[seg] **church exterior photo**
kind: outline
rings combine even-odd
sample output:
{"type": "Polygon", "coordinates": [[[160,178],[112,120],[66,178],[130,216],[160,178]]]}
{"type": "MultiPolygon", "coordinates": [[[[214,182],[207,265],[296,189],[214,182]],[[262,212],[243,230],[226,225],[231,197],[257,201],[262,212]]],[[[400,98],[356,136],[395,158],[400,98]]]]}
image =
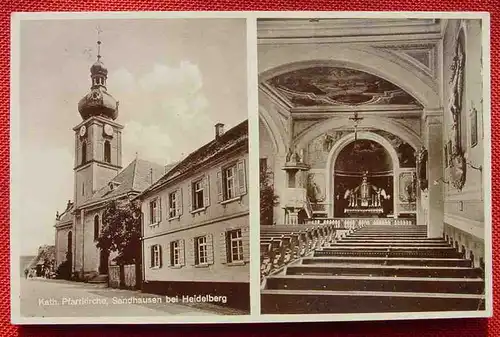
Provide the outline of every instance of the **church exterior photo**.
{"type": "Polygon", "coordinates": [[[225,132],[222,122],[215,125],[213,140],[190,154],[179,162],[164,166],[137,158],[123,168],[122,163],[122,132],[127,132],[119,122],[119,104],[108,91],[106,85],[108,71],[98,54],[97,60],[91,67],[91,89],[77,104],[83,122],[75,126],[74,199],[70,200],[62,213],[57,212],[55,225],[56,267],[64,263],[69,271],[68,278],[78,281],[139,289],[147,293],[167,295],[187,303],[199,301],[196,296],[211,296],[207,302],[249,311],[250,300],[249,277],[250,246],[249,241],[249,200],[247,191],[248,161],[248,122],[244,121],[225,132]],[[139,203],[141,210],[141,246],[136,263],[124,267],[131,267],[133,283],[125,283],[122,268],[114,261],[117,254],[98,247],[97,243],[103,228],[103,213],[112,201],[120,204],[139,203]]]}
{"type": "Polygon", "coordinates": [[[364,313],[436,312],[441,311],[484,311],[488,272],[485,262],[489,257],[486,248],[490,235],[485,224],[489,197],[485,192],[489,133],[483,116],[489,114],[489,107],[483,103],[483,22],[479,19],[302,19],[258,19],[258,37],[261,197],[261,305],[263,314],[364,313]]]}
{"type": "Polygon", "coordinates": [[[107,282],[108,269],[113,257],[107,252],[97,248],[96,243],[102,228],[102,212],[111,200],[128,202],[131,198],[146,189],[164,173],[166,169],[160,165],[137,158],[123,169],[122,162],[122,132],[124,127],[117,122],[118,114],[118,103],[108,91],[106,85],[108,70],[101,61],[100,56],[90,69],[91,77],[91,89],[79,102],[78,109],[83,121],[72,129],[75,135],[74,190],[74,201],[69,201],[65,210],[56,216],[56,262],[58,266],[66,260],[73,279],[107,282]]]}
{"type": "Polygon", "coordinates": [[[151,19],[125,17],[118,19],[93,15],[90,20],[27,20],[17,17],[12,21],[21,28],[14,41],[19,41],[21,65],[12,71],[20,77],[19,110],[18,117],[20,135],[12,141],[22,150],[15,153],[13,161],[30,174],[30,179],[16,179],[17,190],[31,190],[40,196],[29,201],[13,198],[13,222],[22,234],[15,239],[21,251],[16,267],[21,269],[13,283],[19,293],[15,316],[22,319],[41,319],[59,317],[93,318],[164,317],[173,321],[192,316],[248,316],[250,312],[250,170],[247,95],[246,20],[242,18],[194,17],[151,19]],[[47,52],[39,42],[39,34],[54,37],[54,48],[47,52]]]}

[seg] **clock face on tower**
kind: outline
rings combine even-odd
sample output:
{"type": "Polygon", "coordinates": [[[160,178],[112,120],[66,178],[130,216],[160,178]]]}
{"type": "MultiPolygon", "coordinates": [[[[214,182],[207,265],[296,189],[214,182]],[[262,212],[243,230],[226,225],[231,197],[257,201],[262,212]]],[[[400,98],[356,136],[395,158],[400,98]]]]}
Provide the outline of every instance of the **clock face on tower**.
{"type": "Polygon", "coordinates": [[[84,125],[80,128],[79,133],[80,137],[81,137],[85,136],[86,132],[86,126],[84,125]]]}
{"type": "Polygon", "coordinates": [[[111,125],[107,124],[105,125],[104,126],[104,134],[107,136],[112,136],[113,134],[113,127],[111,125]]]}

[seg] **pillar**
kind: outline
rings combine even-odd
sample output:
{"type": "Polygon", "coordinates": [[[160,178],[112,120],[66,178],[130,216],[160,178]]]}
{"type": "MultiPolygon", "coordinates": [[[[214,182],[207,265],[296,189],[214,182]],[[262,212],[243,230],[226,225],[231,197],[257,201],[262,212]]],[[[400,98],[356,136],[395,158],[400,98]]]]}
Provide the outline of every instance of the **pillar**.
{"type": "Polygon", "coordinates": [[[444,187],[442,182],[444,173],[443,164],[443,109],[426,109],[424,112],[424,124],[425,146],[428,152],[427,174],[428,178],[428,185],[427,198],[428,204],[427,221],[428,225],[427,232],[429,238],[435,238],[442,237],[444,228],[444,187]]]}
{"type": "Polygon", "coordinates": [[[273,173],[274,174],[273,181],[274,189],[275,193],[278,197],[278,205],[274,207],[273,220],[277,225],[286,223],[285,215],[285,211],[281,204],[284,202],[284,197],[286,189],[287,178],[286,173],[282,168],[285,164],[286,160],[286,154],[276,154],[274,158],[274,162],[273,173]]]}

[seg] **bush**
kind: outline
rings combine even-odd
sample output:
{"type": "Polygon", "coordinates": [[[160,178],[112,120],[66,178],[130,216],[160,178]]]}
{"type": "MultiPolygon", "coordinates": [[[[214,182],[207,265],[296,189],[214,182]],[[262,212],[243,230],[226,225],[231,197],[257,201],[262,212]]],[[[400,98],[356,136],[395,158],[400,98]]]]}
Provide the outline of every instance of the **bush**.
{"type": "Polygon", "coordinates": [[[71,272],[70,268],[71,266],[69,261],[67,260],[66,260],[59,265],[56,271],[56,278],[59,279],[63,279],[67,280],[71,279],[71,272]]]}

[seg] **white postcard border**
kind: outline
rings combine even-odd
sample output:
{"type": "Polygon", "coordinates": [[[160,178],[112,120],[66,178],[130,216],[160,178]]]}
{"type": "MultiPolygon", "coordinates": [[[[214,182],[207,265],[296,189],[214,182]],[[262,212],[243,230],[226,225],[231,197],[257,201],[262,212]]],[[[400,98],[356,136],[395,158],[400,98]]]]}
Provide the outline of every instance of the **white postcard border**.
{"type": "Polygon", "coordinates": [[[10,202],[11,306],[11,319],[13,324],[152,324],[176,323],[183,324],[206,323],[253,323],[286,322],[356,321],[484,317],[491,317],[493,312],[492,293],[492,241],[491,192],[491,109],[490,82],[490,17],[488,12],[319,12],[312,11],[296,12],[244,12],[61,12],[13,13],[11,31],[11,63],[10,144],[10,202]],[[20,235],[18,228],[21,197],[18,192],[20,183],[19,168],[20,143],[19,134],[20,121],[19,100],[19,79],[20,23],[24,20],[72,20],[137,19],[214,18],[241,18],[247,20],[247,39],[248,89],[250,167],[252,180],[258,179],[259,142],[258,95],[257,84],[258,80],[257,53],[257,31],[256,20],[260,18],[416,18],[482,19],[483,25],[482,45],[483,49],[483,86],[484,108],[483,114],[484,130],[484,164],[485,252],[485,283],[486,309],[482,311],[465,311],[400,313],[285,315],[260,315],[260,271],[259,242],[260,238],[258,189],[258,184],[250,184],[250,222],[255,226],[251,230],[251,249],[253,257],[250,264],[251,276],[250,290],[251,302],[251,315],[225,316],[218,315],[201,317],[188,316],[133,317],[21,317],[20,312],[20,286],[19,251],[18,243],[20,235]]]}

